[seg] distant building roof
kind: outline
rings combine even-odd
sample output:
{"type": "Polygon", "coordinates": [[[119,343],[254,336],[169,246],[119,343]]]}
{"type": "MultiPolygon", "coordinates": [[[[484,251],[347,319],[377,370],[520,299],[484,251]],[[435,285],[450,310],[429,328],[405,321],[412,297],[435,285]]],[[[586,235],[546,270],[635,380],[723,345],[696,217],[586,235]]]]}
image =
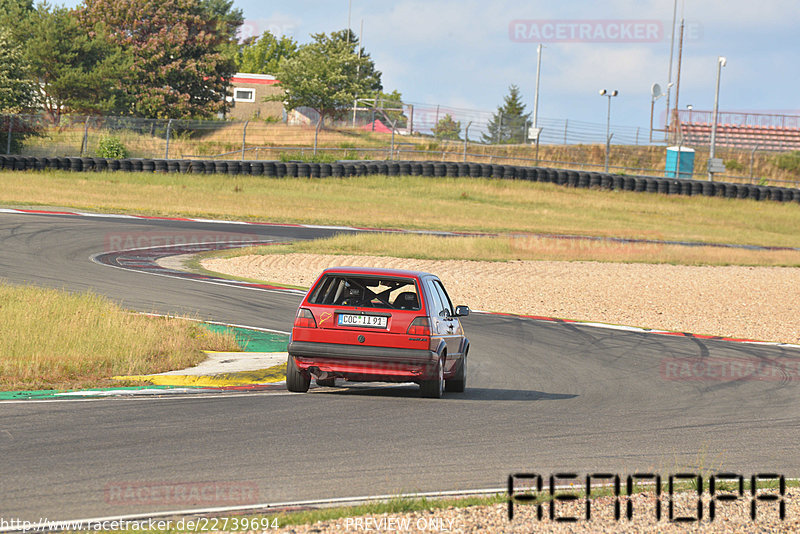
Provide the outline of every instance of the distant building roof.
{"type": "Polygon", "coordinates": [[[266,85],[271,85],[276,84],[279,82],[274,75],[250,73],[236,73],[231,79],[231,83],[266,85]]]}

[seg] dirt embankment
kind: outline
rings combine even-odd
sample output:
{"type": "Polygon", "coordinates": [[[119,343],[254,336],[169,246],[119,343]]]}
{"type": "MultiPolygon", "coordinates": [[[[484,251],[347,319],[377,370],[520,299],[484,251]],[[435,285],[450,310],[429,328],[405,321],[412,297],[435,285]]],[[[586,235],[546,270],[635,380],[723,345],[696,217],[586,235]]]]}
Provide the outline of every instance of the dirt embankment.
{"type": "Polygon", "coordinates": [[[382,257],[287,254],[204,260],[201,265],[212,271],[273,282],[308,287],[324,267],[354,265],[399,268],[433,272],[443,280],[455,304],[466,304],[478,310],[558,317],[696,333],[800,344],[800,268],[718,266],[704,267],[652,264],[533,261],[496,262],[420,260],[382,257]]]}

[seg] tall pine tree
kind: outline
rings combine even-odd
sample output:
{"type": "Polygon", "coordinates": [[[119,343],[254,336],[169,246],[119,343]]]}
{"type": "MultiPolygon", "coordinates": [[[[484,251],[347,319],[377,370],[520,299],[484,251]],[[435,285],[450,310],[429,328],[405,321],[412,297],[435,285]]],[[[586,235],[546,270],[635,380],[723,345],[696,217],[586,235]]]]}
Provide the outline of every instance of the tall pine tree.
{"type": "Polygon", "coordinates": [[[10,32],[4,28],[0,26],[0,114],[10,114],[26,112],[31,110],[35,104],[36,96],[36,87],[30,79],[29,66],[25,61],[21,45],[14,43],[10,32]]]}
{"type": "Polygon", "coordinates": [[[509,93],[504,99],[504,104],[499,107],[488,124],[487,133],[482,135],[482,142],[492,144],[520,144],[527,141],[527,126],[530,119],[530,113],[525,113],[525,106],[521,100],[519,88],[513,84],[509,88],[509,93]]]}
{"type": "Polygon", "coordinates": [[[127,104],[126,114],[151,118],[210,118],[227,109],[226,96],[230,79],[236,71],[235,57],[239,47],[235,40],[236,30],[241,23],[241,12],[232,8],[232,2],[227,0],[85,0],[76,12],[81,26],[92,37],[102,37],[109,45],[121,47],[129,57],[128,79],[123,81],[122,91],[127,104]]]}
{"type": "Polygon", "coordinates": [[[122,91],[123,83],[130,68],[130,62],[121,47],[112,45],[100,37],[91,38],[80,26],[73,12],[63,7],[52,7],[46,3],[39,3],[20,26],[25,30],[27,40],[24,49],[25,56],[30,63],[32,76],[36,80],[40,103],[53,121],[57,124],[62,113],[109,114],[122,112],[126,110],[122,91]]]}

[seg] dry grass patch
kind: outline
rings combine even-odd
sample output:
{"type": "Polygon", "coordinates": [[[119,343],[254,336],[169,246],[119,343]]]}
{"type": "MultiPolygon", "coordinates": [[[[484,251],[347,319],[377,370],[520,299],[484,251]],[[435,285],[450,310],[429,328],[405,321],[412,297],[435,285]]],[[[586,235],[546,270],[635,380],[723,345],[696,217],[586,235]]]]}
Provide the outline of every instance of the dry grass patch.
{"type": "Polygon", "coordinates": [[[0,202],[8,204],[38,204],[123,212],[322,224],[445,230],[568,234],[785,246],[800,246],[800,204],[716,198],[671,196],[628,192],[579,189],[521,181],[466,178],[385,177],[381,176],[316,179],[283,179],[245,176],[195,175],[140,173],[76,173],[56,171],[48,172],[4,172],[0,202]]]}
{"type": "Polygon", "coordinates": [[[331,238],[309,241],[299,241],[284,245],[256,247],[226,251],[212,256],[228,258],[237,256],[300,253],[344,255],[361,255],[439,260],[511,261],[520,260],[582,261],[637,263],[659,263],[697,265],[800,266],[800,250],[758,250],[724,247],[665,245],[653,243],[636,243],[589,239],[528,236],[479,237],[448,237],[414,234],[370,233],[366,234],[340,234],[331,238]]]}
{"type": "Polygon", "coordinates": [[[210,332],[197,323],[175,319],[150,317],[129,313],[105,297],[90,293],[73,294],[56,290],[29,286],[19,287],[0,282],[0,321],[3,331],[0,341],[0,390],[68,389],[120,384],[108,379],[116,375],[140,375],[185,368],[197,364],[206,357],[201,350],[239,350],[234,337],[210,332]]]}

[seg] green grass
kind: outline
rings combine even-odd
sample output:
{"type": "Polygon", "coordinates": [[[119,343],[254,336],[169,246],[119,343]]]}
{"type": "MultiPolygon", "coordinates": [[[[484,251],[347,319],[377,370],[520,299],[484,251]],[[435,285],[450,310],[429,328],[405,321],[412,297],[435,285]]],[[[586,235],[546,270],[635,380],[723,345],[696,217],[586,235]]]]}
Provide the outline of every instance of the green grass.
{"type": "Polygon", "coordinates": [[[106,298],[92,293],[73,294],[61,291],[30,286],[12,286],[0,281],[0,322],[5,332],[17,334],[0,336],[0,390],[77,389],[81,388],[126,385],[109,379],[113,376],[150,374],[189,367],[205,359],[204,350],[238,350],[234,336],[210,332],[197,323],[170,318],[149,317],[128,312],[106,298]]]}
{"type": "Polygon", "coordinates": [[[489,506],[507,501],[503,494],[494,496],[437,499],[433,498],[407,498],[399,497],[386,501],[381,501],[345,507],[321,508],[278,514],[277,519],[280,526],[313,524],[319,521],[329,521],[347,517],[354,517],[385,514],[396,514],[427,510],[437,510],[451,507],[464,508],[471,506],[489,506]]]}
{"type": "Polygon", "coordinates": [[[263,177],[132,173],[76,173],[52,171],[48,172],[4,172],[0,203],[7,205],[51,205],[103,211],[302,223],[468,231],[572,234],[786,246],[800,246],[800,204],[780,203],[705,197],[691,197],[568,188],[550,184],[470,178],[372,177],[311,179],[272,179],[263,177]]]}

